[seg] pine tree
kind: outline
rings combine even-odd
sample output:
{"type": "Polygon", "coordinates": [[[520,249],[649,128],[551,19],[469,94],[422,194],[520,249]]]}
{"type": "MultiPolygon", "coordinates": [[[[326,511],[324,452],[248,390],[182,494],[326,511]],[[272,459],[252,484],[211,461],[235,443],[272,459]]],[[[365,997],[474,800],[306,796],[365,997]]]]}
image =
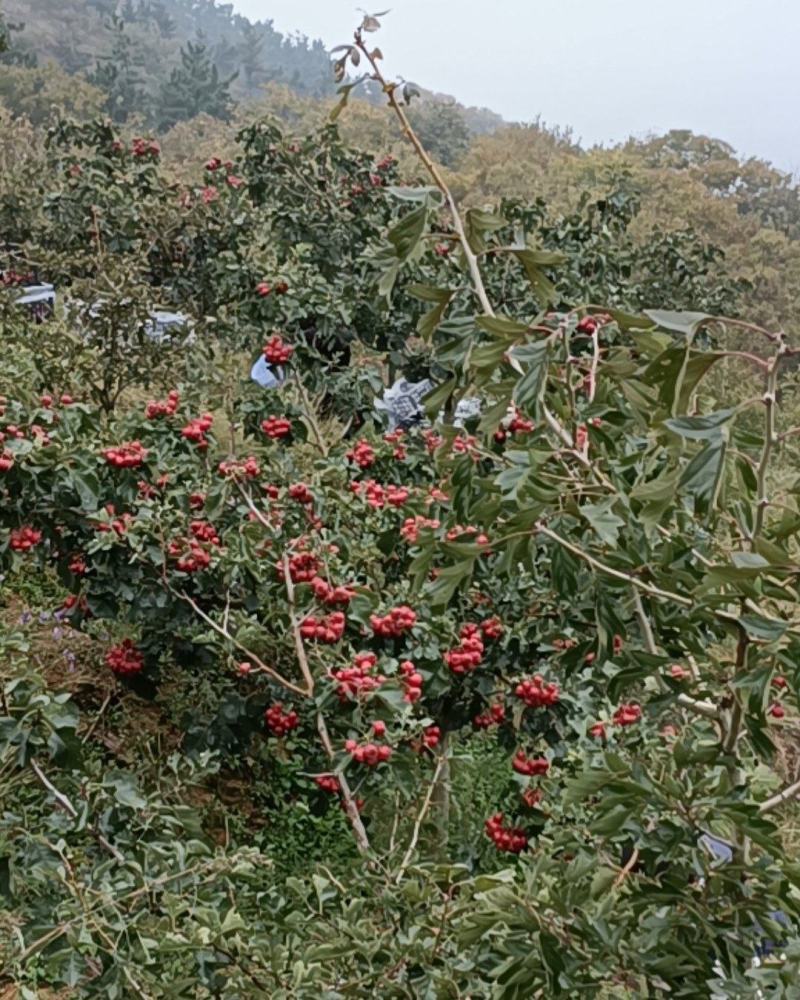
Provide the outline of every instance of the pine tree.
{"type": "Polygon", "coordinates": [[[107,95],[106,110],[113,120],[121,123],[126,121],[133,113],[146,111],[148,100],[145,84],[144,57],[137,43],[133,41],[125,29],[125,22],[121,19],[115,17],[113,28],[115,32],[111,55],[99,58],[94,72],[88,76],[89,81],[102,89],[107,95]]]}
{"type": "Polygon", "coordinates": [[[168,129],[179,121],[192,118],[201,113],[225,120],[229,119],[233,104],[229,87],[238,74],[222,79],[216,66],[212,61],[204,44],[189,42],[180,54],[181,65],[173,69],[169,79],[162,85],[158,113],[160,129],[168,129]]]}

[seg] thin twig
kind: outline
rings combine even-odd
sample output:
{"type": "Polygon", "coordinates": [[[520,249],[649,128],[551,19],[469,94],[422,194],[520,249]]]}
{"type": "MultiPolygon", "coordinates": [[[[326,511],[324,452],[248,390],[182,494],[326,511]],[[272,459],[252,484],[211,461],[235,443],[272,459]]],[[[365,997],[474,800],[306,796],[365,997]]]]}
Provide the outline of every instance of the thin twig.
{"type": "Polygon", "coordinates": [[[774,810],[784,803],[800,795],[800,779],[785,788],[780,792],[761,803],[759,807],[759,813],[765,813],[774,810]]]}
{"type": "Polygon", "coordinates": [[[409,844],[396,875],[395,881],[399,883],[412,858],[418,842],[422,824],[430,807],[440,774],[448,759],[446,755],[441,755],[439,759],[424,800],[416,819],[409,844]]]}
{"type": "Polygon", "coordinates": [[[245,646],[228,631],[224,629],[211,619],[189,595],[184,592],[172,591],[178,596],[189,604],[198,616],[219,634],[231,643],[254,663],[257,669],[270,677],[283,687],[305,698],[307,692],[280,674],[273,668],[264,663],[254,652],[245,646]]]}
{"type": "Polygon", "coordinates": [[[638,848],[634,848],[633,852],[623,868],[620,871],[613,884],[613,888],[618,888],[624,881],[627,876],[635,866],[638,861],[639,855],[638,848]]]}

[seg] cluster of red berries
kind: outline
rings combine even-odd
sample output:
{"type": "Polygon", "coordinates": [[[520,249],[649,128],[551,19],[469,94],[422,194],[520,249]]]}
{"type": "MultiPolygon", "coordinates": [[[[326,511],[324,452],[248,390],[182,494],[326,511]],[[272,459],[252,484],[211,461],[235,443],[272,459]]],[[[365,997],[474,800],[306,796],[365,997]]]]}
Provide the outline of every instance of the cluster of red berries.
{"type": "Polygon", "coordinates": [[[477,527],[473,525],[462,525],[458,524],[446,532],[446,541],[467,540],[462,537],[471,535],[475,536],[472,540],[478,546],[485,547],[489,545],[489,537],[477,527]]]}
{"type": "Polygon", "coordinates": [[[485,830],[488,836],[499,850],[512,853],[520,853],[527,847],[528,837],[521,828],[504,826],[504,816],[502,812],[498,812],[485,821],[485,830]]]}
{"type": "Polygon", "coordinates": [[[308,486],[303,483],[298,483],[290,486],[288,492],[290,498],[302,504],[307,505],[313,504],[314,498],[308,486]]]}
{"type": "Polygon", "coordinates": [[[299,725],[299,717],[296,711],[291,709],[285,712],[281,702],[275,702],[266,709],[264,716],[267,727],[274,736],[281,737],[285,736],[299,725]]]}
{"type": "Polygon", "coordinates": [[[441,740],[441,728],[437,725],[429,725],[423,732],[422,741],[424,748],[433,749],[438,745],[441,740]]]}
{"type": "Polygon", "coordinates": [[[315,776],[314,780],[320,789],[330,794],[337,794],[341,791],[341,786],[338,778],[332,774],[324,774],[315,776]]]}
{"type": "Polygon", "coordinates": [[[269,296],[273,291],[278,295],[282,295],[288,292],[289,287],[287,282],[283,280],[279,280],[272,285],[268,282],[262,279],[256,286],[256,294],[260,297],[264,298],[269,296]]]}
{"type": "Polygon", "coordinates": [[[332,672],[331,676],[337,683],[337,695],[342,702],[368,694],[380,687],[386,679],[383,675],[373,673],[378,661],[375,653],[363,652],[355,656],[352,666],[343,668],[332,672]]]}
{"type": "Polygon", "coordinates": [[[407,454],[406,448],[403,442],[405,434],[401,428],[392,432],[389,432],[384,435],[384,442],[395,445],[393,453],[394,458],[400,461],[406,460],[407,454]]]}
{"type": "Polygon", "coordinates": [[[263,353],[268,363],[272,365],[283,365],[289,361],[294,351],[293,346],[286,344],[279,334],[274,334],[263,347],[263,353]]]}
{"type": "Polygon", "coordinates": [[[423,677],[418,671],[413,662],[407,660],[400,663],[400,671],[402,675],[402,682],[405,689],[403,697],[404,701],[410,704],[414,703],[422,697],[423,677]]]}
{"type": "Polygon", "coordinates": [[[15,462],[14,454],[9,449],[4,449],[0,454],[0,472],[4,473],[9,471],[14,466],[15,462]]]}
{"type": "Polygon", "coordinates": [[[495,703],[489,707],[488,711],[477,715],[473,719],[473,724],[476,728],[483,729],[488,729],[495,725],[500,725],[505,719],[505,706],[501,703],[495,703]]]}
{"type": "Polygon", "coordinates": [[[86,597],[82,595],[79,597],[73,594],[69,594],[64,600],[62,607],[63,611],[68,612],[79,611],[87,617],[91,617],[91,612],[89,611],[88,604],[86,597]]]}
{"type": "Polygon", "coordinates": [[[355,591],[350,588],[341,585],[334,587],[319,576],[314,576],[309,583],[316,598],[329,606],[342,605],[346,605],[352,600],[355,595],[355,591]]]}
{"type": "Polygon", "coordinates": [[[148,452],[138,440],[126,443],[116,447],[105,449],[102,454],[108,464],[118,468],[136,468],[141,466],[146,459],[148,452]]]}
{"type": "Polygon", "coordinates": [[[258,478],[261,474],[261,469],[255,457],[250,456],[242,461],[223,461],[219,463],[218,468],[219,473],[225,477],[234,479],[245,478],[253,479],[258,478]]]}
{"type": "Polygon", "coordinates": [[[22,439],[26,438],[23,430],[15,425],[9,423],[5,429],[0,440],[5,440],[7,436],[11,438],[22,439]]]}
{"type": "Polygon", "coordinates": [[[456,648],[445,652],[444,660],[451,672],[458,675],[462,675],[475,669],[481,664],[485,647],[480,632],[480,627],[473,623],[463,625],[460,632],[461,642],[456,648]]]}
{"type": "Polygon", "coordinates": [[[314,640],[325,643],[333,644],[340,640],[344,632],[346,624],[346,616],[341,612],[334,612],[326,616],[319,618],[313,615],[307,617],[300,625],[300,633],[304,639],[314,640]]]}
{"type": "Polygon", "coordinates": [[[201,520],[193,520],[190,524],[190,530],[195,539],[202,542],[206,542],[216,546],[220,545],[220,540],[214,526],[208,522],[201,520]]]}
{"type": "Polygon", "coordinates": [[[543,677],[538,674],[531,678],[522,681],[516,686],[514,694],[525,703],[527,707],[535,708],[552,706],[559,701],[559,686],[553,682],[545,682],[543,677]]]}
{"type": "Polygon", "coordinates": [[[87,571],[87,565],[83,557],[79,555],[75,555],[68,565],[68,568],[71,573],[77,576],[83,576],[87,571]]]}
{"type": "Polygon", "coordinates": [[[618,707],[613,716],[613,721],[614,725],[623,727],[635,724],[642,718],[642,709],[638,704],[630,703],[625,703],[618,707]]]}
{"type": "Polygon", "coordinates": [[[211,556],[207,548],[197,540],[180,538],[170,542],[168,548],[169,555],[176,560],[176,567],[179,571],[189,573],[197,573],[209,567],[211,560],[211,556]]]}
{"type": "Polygon", "coordinates": [[[213,415],[205,412],[202,416],[192,419],[182,428],[181,433],[182,437],[196,444],[199,450],[203,450],[207,449],[208,445],[207,433],[210,429],[213,423],[213,415]]]}
{"type": "MultiPolygon", "coordinates": [[[[311,552],[303,551],[292,555],[288,560],[288,569],[291,580],[296,583],[311,582],[317,575],[320,566],[319,559],[311,552]]],[[[281,561],[276,564],[277,573],[281,578],[285,578],[285,563],[281,561]]]]}
{"type": "Polygon", "coordinates": [[[529,758],[521,748],[515,754],[512,760],[512,766],[515,771],[526,776],[543,775],[548,773],[550,766],[549,762],[545,757],[533,758],[529,758]]]}
{"type": "Polygon", "coordinates": [[[105,657],[105,662],[117,676],[131,676],[140,672],[144,666],[144,657],[142,653],[135,645],[131,639],[125,639],[122,643],[109,649],[105,657]]]}
{"type": "Polygon", "coordinates": [[[453,441],[452,448],[454,453],[468,455],[475,460],[479,457],[477,437],[470,435],[459,435],[453,441]]]}
{"type": "Polygon", "coordinates": [[[520,435],[529,433],[533,431],[535,427],[534,422],[528,418],[524,417],[519,411],[515,409],[513,416],[506,426],[501,426],[495,433],[494,437],[497,442],[501,444],[506,440],[509,435],[520,435]]]}
{"type": "Polygon", "coordinates": [[[292,429],[291,422],[285,418],[272,415],[266,419],[261,424],[261,429],[270,439],[279,439],[287,437],[291,434],[292,429]]]}
{"type": "Polygon", "coordinates": [[[150,483],[145,480],[140,480],[137,485],[138,489],[138,494],[143,500],[152,499],[158,495],[160,491],[164,489],[169,480],[168,475],[164,474],[157,478],[155,484],[150,483]]]}
{"type": "Polygon", "coordinates": [[[376,458],[375,452],[371,444],[362,438],[346,455],[347,459],[353,462],[361,468],[364,469],[371,467],[375,462],[376,458]]]}
{"type": "Polygon", "coordinates": [[[40,543],[42,539],[42,532],[26,525],[10,532],[10,546],[12,550],[20,552],[26,552],[30,550],[40,543]]]}
{"type": "Polygon", "coordinates": [[[391,757],[393,752],[391,747],[385,744],[381,745],[370,742],[363,744],[358,744],[354,739],[348,739],[345,743],[345,748],[356,762],[371,767],[376,767],[381,763],[388,761],[391,757]]]}
{"type": "Polygon", "coordinates": [[[434,252],[437,256],[442,257],[448,257],[450,254],[452,249],[450,245],[446,243],[439,242],[434,245],[434,252]]]}
{"type": "Polygon", "coordinates": [[[429,453],[433,453],[444,443],[444,437],[431,430],[426,430],[423,434],[423,439],[429,453]]]}
{"type": "Polygon", "coordinates": [[[437,530],[440,526],[440,520],[426,518],[421,515],[416,515],[415,517],[407,518],[404,522],[400,530],[401,536],[410,544],[414,544],[418,541],[420,531],[424,529],[437,530]]]}
{"type": "Polygon", "coordinates": [[[597,320],[592,316],[584,316],[578,323],[576,328],[578,332],[588,335],[593,335],[598,326],[597,320]]]}
{"type": "Polygon", "coordinates": [[[371,479],[364,481],[353,481],[350,485],[351,491],[356,495],[364,497],[366,503],[374,509],[381,509],[388,504],[397,507],[403,506],[409,498],[409,492],[407,488],[390,484],[385,487],[371,479]]]}
{"type": "Polygon", "coordinates": [[[376,636],[387,638],[395,638],[401,636],[413,628],[417,620],[416,612],[408,606],[402,605],[392,609],[384,616],[372,615],[369,621],[376,636]]]}
{"type": "Polygon", "coordinates": [[[159,144],[153,140],[148,140],[138,137],[133,140],[131,146],[132,155],[137,158],[144,158],[148,157],[157,158],[161,152],[159,144]]]}
{"type": "Polygon", "coordinates": [[[163,401],[150,400],[146,405],[145,411],[145,415],[148,420],[154,420],[166,416],[172,416],[176,411],[180,401],[180,395],[178,391],[173,389],[168,394],[167,400],[163,401]]]}

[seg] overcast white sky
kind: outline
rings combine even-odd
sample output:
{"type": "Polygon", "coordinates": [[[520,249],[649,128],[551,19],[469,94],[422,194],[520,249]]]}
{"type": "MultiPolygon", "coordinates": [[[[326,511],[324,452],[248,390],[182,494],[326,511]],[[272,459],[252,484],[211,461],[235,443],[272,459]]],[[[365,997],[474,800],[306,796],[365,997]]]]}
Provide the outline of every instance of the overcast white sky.
{"type": "MultiPolygon", "coordinates": [[[[687,128],[727,140],[742,153],[761,156],[788,170],[800,171],[800,0],[385,0],[375,9],[392,8],[377,41],[385,53],[387,70],[430,88],[455,95],[462,103],[488,106],[512,120],[530,121],[540,114],[549,124],[570,125],[585,144],[613,141],[672,128],[687,128]]],[[[359,19],[355,0],[233,0],[235,8],[252,19],[273,20],[276,29],[322,39],[329,47],[348,40],[359,19]]]]}

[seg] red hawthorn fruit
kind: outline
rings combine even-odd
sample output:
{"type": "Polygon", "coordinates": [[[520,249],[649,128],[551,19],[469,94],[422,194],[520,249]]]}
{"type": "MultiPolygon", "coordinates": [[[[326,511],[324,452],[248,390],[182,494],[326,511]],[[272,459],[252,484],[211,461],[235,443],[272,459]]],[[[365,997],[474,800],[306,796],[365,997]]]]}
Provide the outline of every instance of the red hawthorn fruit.
{"type": "Polygon", "coordinates": [[[53,403],[53,398],[50,394],[46,394],[41,396],[40,401],[41,406],[45,408],[50,408],[53,403]]]}
{"type": "Polygon", "coordinates": [[[410,661],[403,661],[400,665],[400,672],[402,675],[402,680],[405,690],[403,698],[406,702],[412,704],[421,698],[422,694],[423,676],[418,673],[414,664],[410,661]]]}
{"type": "Polygon", "coordinates": [[[420,515],[405,519],[400,531],[401,536],[410,544],[415,544],[419,538],[419,532],[424,529],[437,530],[440,526],[440,521],[426,518],[420,515]]]}
{"type": "Polygon", "coordinates": [[[679,664],[672,664],[670,667],[670,675],[674,680],[681,681],[690,677],[691,677],[691,672],[679,664]]]}
{"type": "Polygon", "coordinates": [[[272,289],[269,283],[265,281],[262,281],[257,284],[255,289],[256,293],[260,297],[268,297],[271,293],[272,289]]]}
{"type": "Polygon", "coordinates": [[[423,734],[423,745],[429,749],[434,749],[439,743],[441,739],[441,730],[439,726],[435,725],[431,725],[426,727],[423,734]]]}
{"type": "Polygon", "coordinates": [[[262,431],[271,439],[279,439],[284,438],[290,435],[292,430],[291,422],[285,418],[277,417],[273,415],[264,420],[261,424],[262,431]]]}
{"type": "Polygon", "coordinates": [[[614,655],[619,655],[623,649],[624,643],[622,636],[616,634],[613,636],[612,645],[614,655]]]}
{"type": "Polygon", "coordinates": [[[483,729],[488,729],[495,725],[500,725],[505,719],[505,707],[500,703],[496,703],[490,706],[488,712],[480,713],[473,718],[473,724],[476,728],[483,729]]]}
{"type": "Polygon", "coordinates": [[[299,715],[293,710],[284,711],[282,702],[276,702],[267,708],[264,715],[267,727],[273,735],[280,737],[285,736],[299,725],[299,715]]]}
{"type": "Polygon", "coordinates": [[[344,633],[346,625],[346,616],[341,612],[334,612],[326,616],[319,618],[313,615],[307,616],[300,625],[300,634],[304,639],[313,640],[323,643],[330,644],[338,642],[344,633]]]}
{"type": "Polygon", "coordinates": [[[575,431],[575,449],[581,452],[585,450],[588,443],[588,432],[585,424],[580,424],[575,431]]]}
{"type": "Polygon", "coordinates": [[[252,665],[247,661],[243,661],[239,663],[237,668],[240,675],[246,676],[250,673],[252,669],[252,665]]]}
{"type": "Polygon", "coordinates": [[[434,249],[435,254],[440,257],[448,257],[451,251],[451,247],[449,244],[440,242],[435,244],[434,249]]]}
{"type": "Polygon", "coordinates": [[[406,604],[391,609],[385,616],[371,615],[370,621],[374,634],[380,637],[399,637],[412,629],[416,623],[417,619],[416,612],[406,604]]]}
{"type": "Polygon", "coordinates": [[[552,682],[545,682],[542,676],[538,674],[531,679],[525,679],[516,686],[514,694],[524,702],[526,706],[535,708],[552,706],[559,701],[559,688],[557,684],[552,682]]]}
{"type": "Polygon", "coordinates": [[[377,664],[377,658],[374,653],[362,652],[355,656],[352,666],[338,669],[331,673],[331,677],[337,684],[337,695],[341,703],[366,695],[380,687],[387,679],[382,675],[372,673],[377,664]]]}
{"type": "Polygon", "coordinates": [[[283,295],[287,293],[289,289],[288,283],[284,280],[280,280],[275,283],[274,290],[277,295],[283,295]]]}
{"type": "Polygon", "coordinates": [[[118,468],[139,468],[147,458],[148,451],[136,440],[121,445],[103,450],[102,454],[108,464],[118,468]]]}
{"type": "Polygon", "coordinates": [[[486,834],[494,843],[498,850],[513,853],[519,853],[527,848],[528,838],[522,829],[504,825],[504,814],[500,811],[486,820],[485,826],[486,834]]]}
{"type": "Polygon", "coordinates": [[[461,630],[461,643],[454,649],[447,651],[444,655],[444,661],[452,672],[456,674],[463,674],[474,670],[481,664],[485,647],[480,635],[480,629],[478,625],[470,623],[463,626],[461,630]]]}
{"type": "Polygon", "coordinates": [[[613,716],[613,721],[614,725],[622,727],[632,725],[639,721],[642,716],[642,709],[638,704],[632,703],[626,703],[619,706],[613,716]]]}
{"type": "Polygon", "coordinates": [[[362,439],[356,443],[353,449],[347,452],[346,457],[363,469],[368,468],[373,465],[376,459],[374,450],[368,441],[362,439]]]}
{"type": "Polygon", "coordinates": [[[536,758],[529,758],[523,750],[519,749],[516,753],[512,761],[512,766],[515,771],[526,776],[543,775],[547,774],[550,768],[550,763],[547,759],[542,757],[536,758]]]}
{"type": "Polygon", "coordinates": [[[65,393],[60,396],[60,401],[61,405],[66,406],[72,405],[75,401],[71,395],[65,393]]]}
{"type": "Polygon", "coordinates": [[[594,317],[589,316],[585,316],[577,323],[577,331],[591,336],[597,328],[598,324],[594,317]]]}
{"type": "Polygon", "coordinates": [[[314,780],[318,787],[324,791],[331,794],[338,794],[341,789],[340,783],[337,777],[332,774],[325,774],[315,776],[314,780]]]}
{"type": "Polygon", "coordinates": [[[780,703],[775,702],[771,704],[768,710],[768,714],[774,718],[778,719],[782,719],[785,715],[785,711],[783,707],[780,703]]]}
{"type": "Polygon", "coordinates": [[[392,755],[392,748],[386,744],[381,745],[370,742],[360,745],[355,740],[349,739],[345,743],[345,750],[350,753],[353,759],[358,763],[362,763],[369,767],[376,767],[380,764],[389,760],[392,755]]]}
{"type": "Polygon", "coordinates": [[[788,687],[788,683],[785,677],[781,675],[775,675],[772,679],[771,683],[774,688],[780,689],[784,689],[788,687]]]}
{"type": "Polygon", "coordinates": [[[10,546],[12,550],[20,552],[26,552],[30,550],[40,543],[42,539],[42,532],[29,526],[24,526],[10,531],[10,546]]]}
{"type": "Polygon", "coordinates": [[[605,739],[606,735],[606,728],[605,724],[601,722],[597,722],[590,727],[588,731],[589,735],[596,738],[605,739]]]}
{"type": "Polygon", "coordinates": [[[372,723],[372,730],[376,737],[381,737],[385,736],[386,731],[386,723],[380,720],[378,720],[372,723]]]}
{"type": "Polygon", "coordinates": [[[205,169],[211,172],[218,170],[222,166],[222,162],[219,157],[213,156],[207,161],[205,165],[205,169]]]}
{"type": "Polygon", "coordinates": [[[263,353],[268,363],[272,365],[282,365],[287,363],[290,359],[294,351],[293,346],[286,344],[280,335],[274,334],[263,347],[263,353]]]}
{"type": "Polygon", "coordinates": [[[10,450],[6,449],[0,452],[0,473],[4,473],[9,471],[14,466],[15,462],[14,454],[10,450]]]}
{"type": "Polygon", "coordinates": [[[144,656],[131,639],[125,639],[122,643],[111,648],[105,656],[105,662],[117,676],[131,676],[139,673],[144,668],[144,656]]]}
{"type": "Polygon", "coordinates": [[[307,505],[312,504],[314,500],[313,495],[307,485],[303,483],[298,483],[290,486],[288,492],[290,498],[300,503],[307,505]]]}

